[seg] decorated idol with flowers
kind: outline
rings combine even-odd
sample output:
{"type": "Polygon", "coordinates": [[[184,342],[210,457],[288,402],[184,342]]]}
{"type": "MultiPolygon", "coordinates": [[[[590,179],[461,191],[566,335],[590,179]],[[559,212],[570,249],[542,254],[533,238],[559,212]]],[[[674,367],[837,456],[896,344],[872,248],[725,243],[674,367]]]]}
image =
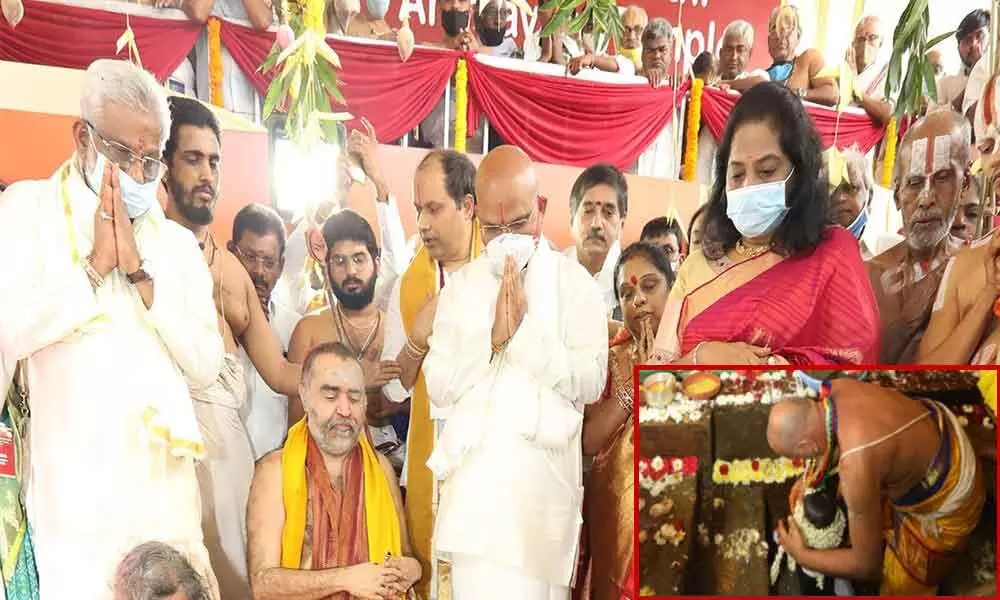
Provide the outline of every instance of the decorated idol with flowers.
{"type": "Polygon", "coordinates": [[[791,521],[778,523],[777,538],[785,553],[806,571],[857,581],[881,581],[881,595],[934,595],[979,519],[985,497],[982,478],[972,445],[955,415],[939,402],[913,399],[891,389],[850,379],[837,379],[819,384],[817,399],[786,398],[775,404],[768,418],[767,441],[782,456],[807,459],[805,475],[790,493],[791,521]],[[809,518],[811,490],[832,494],[834,473],[839,477],[839,492],[845,504],[849,535],[845,548],[833,542],[837,517],[826,527],[835,529],[828,537],[823,527],[813,528],[819,517],[809,518]],[[883,529],[883,500],[887,497],[894,515],[892,528],[883,529]],[[794,515],[800,505],[807,523],[794,515]]]}

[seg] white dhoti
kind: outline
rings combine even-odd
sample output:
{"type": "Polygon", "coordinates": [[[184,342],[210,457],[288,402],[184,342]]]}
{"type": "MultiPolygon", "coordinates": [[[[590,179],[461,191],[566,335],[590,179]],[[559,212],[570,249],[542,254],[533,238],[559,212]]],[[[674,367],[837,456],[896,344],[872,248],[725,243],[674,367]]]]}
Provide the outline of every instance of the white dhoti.
{"type": "Polygon", "coordinates": [[[521,600],[566,600],[570,597],[569,587],[550,584],[543,580],[533,578],[513,568],[475,556],[463,554],[453,554],[451,570],[452,576],[452,600],[506,600],[514,598],[521,600]]]}
{"type": "Polygon", "coordinates": [[[254,468],[253,453],[248,434],[240,416],[240,411],[245,401],[245,385],[241,363],[234,355],[227,354],[218,379],[206,389],[192,390],[195,412],[206,449],[205,459],[198,464],[197,473],[201,494],[204,541],[210,555],[212,567],[218,580],[223,600],[250,600],[246,552],[246,518],[249,490],[254,468]]]}

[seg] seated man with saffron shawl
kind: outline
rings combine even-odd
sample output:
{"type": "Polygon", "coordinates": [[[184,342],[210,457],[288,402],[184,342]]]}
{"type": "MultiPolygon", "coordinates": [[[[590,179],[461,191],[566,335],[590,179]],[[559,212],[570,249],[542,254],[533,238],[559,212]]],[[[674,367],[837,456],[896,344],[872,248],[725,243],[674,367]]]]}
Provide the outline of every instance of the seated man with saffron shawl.
{"type": "Polygon", "coordinates": [[[405,555],[409,552],[400,492],[392,466],[385,457],[376,453],[365,433],[366,398],[362,367],[348,349],[338,342],[316,346],[305,358],[299,392],[307,416],[291,428],[284,446],[261,459],[257,465],[252,485],[248,514],[250,576],[254,600],[295,597],[332,599],[365,598],[399,598],[419,580],[421,569],[418,560],[405,555]]]}
{"type": "MultiPolygon", "coordinates": [[[[803,481],[808,488],[819,488],[839,470],[840,492],[847,506],[849,548],[809,549],[797,524],[778,523],[778,536],[781,546],[802,568],[834,577],[873,582],[881,579],[880,595],[933,596],[978,523],[986,497],[983,478],[975,452],[957,417],[939,402],[911,398],[887,388],[846,378],[822,383],[819,399],[783,399],[771,409],[767,431],[768,443],[781,456],[811,459],[803,481]]],[[[804,489],[797,483],[789,502],[793,507],[804,489]]]]}
{"type": "Polygon", "coordinates": [[[680,268],[658,328],[653,362],[687,364],[873,363],[877,358],[879,329],[877,305],[854,237],[840,226],[828,226],[826,210],[828,195],[826,180],[819,175],[822,164],[819,138],[800,102],[785,88],[769,81],[749,89],[736,104],[718,151],[716,183],[703,215],[701,248],[692,251],[680,268]]]}

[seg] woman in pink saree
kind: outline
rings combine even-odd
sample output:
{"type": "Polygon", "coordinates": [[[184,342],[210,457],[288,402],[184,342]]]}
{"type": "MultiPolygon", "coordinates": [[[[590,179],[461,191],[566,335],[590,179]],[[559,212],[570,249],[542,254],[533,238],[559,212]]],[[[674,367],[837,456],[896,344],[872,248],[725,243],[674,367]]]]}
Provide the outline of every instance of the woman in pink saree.
{"type": "Polygon", "coordinates": [[[734,108],[716,158],[716,182],[702,217],[702,242],[700,250],[692,252],[680,268],[657,332],[653,360],[660,363],[691,364],[875,364],[879,353],[879,310],[856,241],[848,231],[827,221],[828,188],[822,166],[819,139],[798,98],[781,85],[764,82],[747,91],[734,108]]]}

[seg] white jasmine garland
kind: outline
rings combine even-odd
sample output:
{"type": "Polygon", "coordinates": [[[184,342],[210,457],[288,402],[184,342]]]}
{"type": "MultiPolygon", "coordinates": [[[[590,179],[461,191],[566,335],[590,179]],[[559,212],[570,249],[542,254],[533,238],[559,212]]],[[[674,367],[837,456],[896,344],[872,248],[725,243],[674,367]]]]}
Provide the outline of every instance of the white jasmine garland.
{"type": "MultiPolygon", "coordinates": [[[[846,527],[846,518],[843,511],[838,507],[834,521],[826,528],[817,528],[804,517],[804,507],[802,501],[798,501],[793,511],[792,519],[798,526],[807,547],[820,550],[837,548],[842,542],[846,527]]],[[[785,552],[784,548],[779,545],[778,551],[772,564],[770,572],[772,585],[776,582],[780,569],[781,560],[787,557],[788,570],[793,572],[797,564],[792,557],[785,552]]],[[[803,568],[803,572],[817,581],[818,586],[822,591],[826,577],[822,574],[813,572],[803,568]]],[[[814,493],[814,490],[807,490],[807,494],[814,493]]]]}

